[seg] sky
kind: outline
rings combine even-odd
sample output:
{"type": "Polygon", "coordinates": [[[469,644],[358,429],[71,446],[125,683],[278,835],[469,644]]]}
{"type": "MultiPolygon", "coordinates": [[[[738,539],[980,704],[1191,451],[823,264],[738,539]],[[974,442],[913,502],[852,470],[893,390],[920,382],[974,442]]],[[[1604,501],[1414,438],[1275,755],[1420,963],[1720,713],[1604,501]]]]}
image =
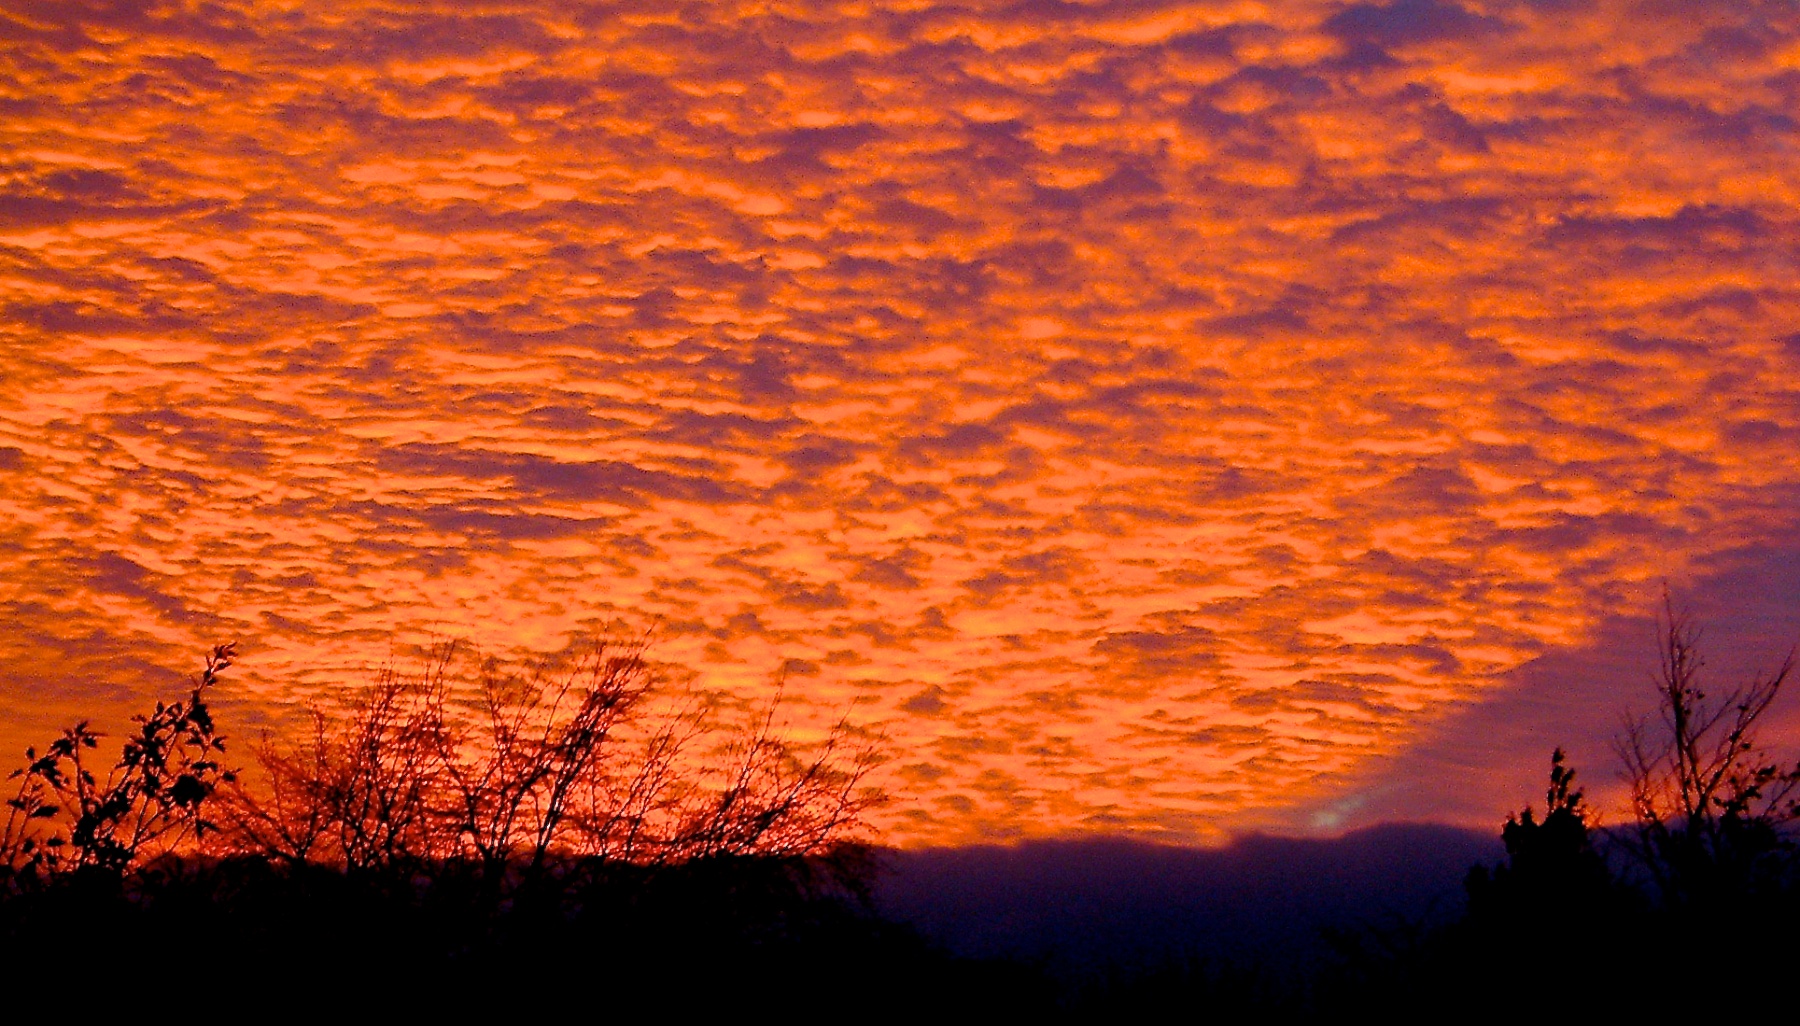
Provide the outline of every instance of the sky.
{"type": "Polygon", "coordinates": [[[781,688],[785,724],[806,739],[844,718],[887,738],[881,836],[903,846],[1107,833],[1202,845],[1245,831],[1328,832],[1393,818],[1490,825],[1540,791],[1552,744],[1569,744],[1599,789],[1621,712],[1644,706],[1662,588],[1706,618],[1723,673],[1779,661],[1800,627],[1800,5],[1764,2],[933,2],[109,2],[0,0],[0,752],[88,716],[103,728],[179,688],[211,645],[236,638],[241,655],[218,699],[248,734],[448,638],[508,658],[644,633],[671,683],[753,703],[781,688]]]}

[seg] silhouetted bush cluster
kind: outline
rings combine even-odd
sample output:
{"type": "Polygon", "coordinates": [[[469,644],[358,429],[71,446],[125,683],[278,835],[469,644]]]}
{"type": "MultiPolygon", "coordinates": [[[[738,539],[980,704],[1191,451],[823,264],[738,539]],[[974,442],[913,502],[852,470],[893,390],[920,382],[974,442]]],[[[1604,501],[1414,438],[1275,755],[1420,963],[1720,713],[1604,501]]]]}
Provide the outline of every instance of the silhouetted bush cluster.
{"type": "Polygon", "coordinates": [[[346,709],[316,712],[311,734],[297,743],[266,739],[254,749],[262,778],[254,789],[238,782],[205,701],[234,653],[227,645],[212,651],[188,699],[143,715],[108,774],[93,766],[102,736],[81,722],[17,770],[0,840],[0,966],[46,990],[67,986],[119,996],[191,985],[195,999],[303,994],[305,1001],[455,1011],[566,998],[571,987],[605,1012],[741,1010],[764,1000],[792,1010],[839,1008],[850,992],[888,991],[899,1006],[1007,993],[1008,1004],[1031,999],[1008,971],[949,962],[907,930],[881,921],[867,903],[874,853],[854,840],[862,812],[881,797],[863,783],[877,750],[843,724],[817,745],[797,746],[778,737],[773,703],[742,729],[719,728],[700,707],[655,710],[642,651],[599,648],[570,667],[512,672],[490,661],[469,682],[452,673],[454,650],[445,649],[415,678],[387,673],[346,709]]]}

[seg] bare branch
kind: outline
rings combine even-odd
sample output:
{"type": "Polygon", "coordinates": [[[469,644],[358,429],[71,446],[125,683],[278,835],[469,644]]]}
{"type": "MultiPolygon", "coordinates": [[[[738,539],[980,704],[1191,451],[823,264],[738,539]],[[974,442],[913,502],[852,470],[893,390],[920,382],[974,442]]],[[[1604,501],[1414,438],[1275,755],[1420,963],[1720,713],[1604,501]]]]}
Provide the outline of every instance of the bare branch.
{"type": "Polygon", "coordinates": [[[1650,873],[1666,899],[1676,901],[1702,900],[1711,890],[1747,887],[1791,846],[1781,830],[1800,817],[1800,765],[1786,770],[1759,755],[1757,729],[1794,669],[1793,651],[1773,673],[1753,677],[1746,685],[1709,697],[1701,679],[1700,632],[1666,595],[1659,630],[1658,670],[1655,681],[1659,704],[1655,730],[1645,718],[1628,718],[1615,742],[1637,825],[1629,848],[1650,873]]]}

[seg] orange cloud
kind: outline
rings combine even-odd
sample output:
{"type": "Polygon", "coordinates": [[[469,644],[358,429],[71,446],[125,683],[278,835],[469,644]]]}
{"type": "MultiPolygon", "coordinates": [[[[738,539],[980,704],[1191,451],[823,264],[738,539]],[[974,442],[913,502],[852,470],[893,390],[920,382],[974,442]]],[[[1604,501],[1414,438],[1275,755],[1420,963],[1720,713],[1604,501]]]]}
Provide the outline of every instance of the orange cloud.
{"type": "Polygon", "coordinates": [[[828,8],[633,3],[128,7],[60,2],[13,5],[0,130],[0,617],[0,736],[11,748],[71,717],[132,708],[214,640],[242,638],[241,715],[266,718],[438,633],[498,651],[555,649],[583,630],[659,624],[656,654],[726,693],[755,694],[785,665],[800,715],[825,723],[852,706],[894,741],[890,837],[906,843],[1110,829],[1196,840],[1251,826],[1294,826],[1539,655],[1586,642],[1624,597],[1788,535],[1799,481],[1800,269],[1794,168],[1800,22],[1779,2],[1660,14],[1654,5],[1509,2],[868,4],[828,8]]]}

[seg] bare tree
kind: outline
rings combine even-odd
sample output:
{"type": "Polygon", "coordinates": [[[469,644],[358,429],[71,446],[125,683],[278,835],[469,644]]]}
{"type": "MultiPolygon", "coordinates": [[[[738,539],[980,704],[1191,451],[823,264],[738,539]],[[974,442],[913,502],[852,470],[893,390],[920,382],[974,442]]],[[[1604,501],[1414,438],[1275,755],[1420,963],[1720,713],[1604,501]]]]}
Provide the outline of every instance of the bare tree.
{"type": "Polygon", "coordinates": [[[1787,768],[1767,758],[1758,746],[1757,729],[1795,667],[1792,651],[1772,673],[1757,675],[1740,687],[1709,695],[1701,679],[1700,631],[1685,613],[1677,613],[1666,595],[1659,625],[1658,710],[1655,718],[1628,719],[1615,746],[1624,766],[1636,822],[1628,844],[1667,901],[1679,903],[1707,902],[1723,895],[1742,895],[1775,867],[1776,858],[1791,846],[1785,832],[1800,816],[1800,763],[1787,768]]]}
{"type": "Polygon", "coordinates": [[[773,729],[783,692],[781,683],[753,731],[733,737],[724,747],[723,780],[687,808],[672,840],[684,857],[736,854],[804,855],[823,850],[840,831],[881,799],[865,787],[866,777],[876,764],[877,748],[868,744],[856,745],[847,717],[839,722],[826,740],[810,752],[802,752],[777,736],[773,729]]]}
{"type": "Polygon", "coordinates": [[[292,863],[316,862],[354,871],[404,869],[446,857],[454,851],[443,835],[452,812],[442,807],[446,723],[442,714],[454,649],[445,645],[432,653],[419,675],[409,677],[388,666],[345,709],[312,708],[312,728],[307,739],[286,743],[266,734],[252,750],[261,770],[259,787],[239,786],[230,797],[224,852],[261,855],[292,863]]]}
{"type": "Polygon", "coordinates": [[[558,859],[596,858],[648,864],[722,855],[812,855],[845,838],[880,795],[866,784],[878,747],[842,720],[823,742],[807,748],[781,738],[775,729],[778,694],[746,729],[718,723],[716,710],[696,701],[661,704],[642,640],[624,646],[597,644],[571,662],[513,669],[493,660],[479,661],[472,681],[458,676],[457,646],[440,646],[417,677],[384,672],[359,701],[341,712],[315,711],[311,737],[287,746],[266,738],[256,752],[266,783],[237,793],[232,819],[235,850],[352,869],[454,862],[476,866],[492,882],[518,872],[532,877],[558,859]]]}
{"type": "Polygon", "coordinates": [[[472,855],[492,874],[522,861],[527,872],[539,871],[553,852],[570,847],[573,825],[591,791],[583,785],[607,770],[618,749],[619,731],[633,721],[653,687],[641,643],[621,648],[599,644],[576,659],[573,666],[559,673],[541,664],[525,672],[512,672],[493,660],[484,661],[471,706],[461,717],[446,714],[442,693],[434,696],[433,716],[447,727],[436,732],[452,824],[465,855],[472,855]]]}

